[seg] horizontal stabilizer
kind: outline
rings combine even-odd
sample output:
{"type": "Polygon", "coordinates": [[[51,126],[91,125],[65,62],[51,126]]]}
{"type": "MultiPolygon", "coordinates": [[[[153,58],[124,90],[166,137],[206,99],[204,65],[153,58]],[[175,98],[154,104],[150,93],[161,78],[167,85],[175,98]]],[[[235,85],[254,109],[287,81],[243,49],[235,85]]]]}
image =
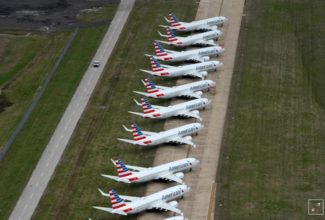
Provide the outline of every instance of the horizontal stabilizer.
{"type": "Polygon", "coordinates": [[[143,92],[137,91],[133,91],[133,92],[138,94],[141,95],[148,97],[155,97],[150,94],[145,92],[143,92]]]}
{"type": "Polygon", "coordinates": [[[127,215],[126,213],[121,210],[116,210],[115,208],[115,210],[111,208],[103,207],[93,206],[93,208],[104,211],[114,214],[127,215]]]}
{"type": "Polygon", "coordinates": [[[117,181],[119,181],[119,178],[117,176],[113,176],[109,175],[101,174],[101,176],[111,179],[117,181]]]}
{"type": "Polygon", "coordinates": [[[171,43],[166,41],[156,40],[158,42],[168,45],[174,45],[171,43]]]}
{"type": "Polygon", "coordinates": [[[155,73],[151,71],[147,70],[140,69],[140,71],[153,75],[157,76],[158,74],[155,73]]]}
{"type": "Polygon", "coordinates": [[[143,113],[136,112],[128,111],[129,113],[143,117],[146,117],[147,115],[143,113]]]}
{"type": "Polygon", "coordinates": [[[118,138],[118,140],[128,143],[135,145],[137,144],[135,141],[127,139],[118,138]]]}

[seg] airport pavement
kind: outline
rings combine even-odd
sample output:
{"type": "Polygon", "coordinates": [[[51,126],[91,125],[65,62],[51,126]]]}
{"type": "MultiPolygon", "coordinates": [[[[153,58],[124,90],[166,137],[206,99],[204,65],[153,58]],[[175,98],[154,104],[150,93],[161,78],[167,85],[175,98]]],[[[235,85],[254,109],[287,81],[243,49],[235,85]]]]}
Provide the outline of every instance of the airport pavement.
{"type": "MultiPolygon", "coordinates": [[[[199,132],[198,136],[194,137],[194,141],[197,145],[196,150],[187,146],[167,146],[159,147],[157,151],[154,163],[156,165],[186,157],[195,157],[201,161],[199,167],[190,173],[185,175],[185,183],[191,187],[191,191],[179,202],[179,207],[183,212],[185,217],[191,220],[213,219],[214,206],[216,185],[214,182],[216,178],[220,151],[227,109],[233,71],[243,9],[245,0],[201,0],[197,13],[196,20],[220,15],[225,16],[229,19],[229,23],[221,29],[224,34],[222,39],[218,43],[224,46],[226,50],[225,54],[217,59],[224,63],[223,70],[208,74],[208,78],[217,82],[215,91],[203,94],[212,101],[211,106],[200,112],[203,119],[204,129],[199,132]]],[[[144,220],[160,219],[173,215],[170,213],[144,213],[137,219],[144,220]]],[[[164,129],[168,129],[188,123],[194,122],[196,120],[183,120],[171,119],[166,122],[164,129]]],[[[159,191],[167,187],[164,183],[155,183],[148,185],[147,194],[159,191]]],[[[188,79],[179,79],[176,84],[181,84],[193,81],[188,79]]],[[[172,104],[180,102],[179,100],[174,100],[172,104]]]]}
{"type": "Polygon", "coordinates": [[[122,30],[133,7],[135,0],[122,0],[113,19],[93,59],[93,60],[100,61],[101,65],[97,68],[92,67],[91,62],[76,91],[62,117],[55,131],[41,157],[21,195],[16,205],[9,218],[11,220],[25,220],[31,218],[35,210],[62,155],[79,120],[100,77],[117,41],[122,30]]]}

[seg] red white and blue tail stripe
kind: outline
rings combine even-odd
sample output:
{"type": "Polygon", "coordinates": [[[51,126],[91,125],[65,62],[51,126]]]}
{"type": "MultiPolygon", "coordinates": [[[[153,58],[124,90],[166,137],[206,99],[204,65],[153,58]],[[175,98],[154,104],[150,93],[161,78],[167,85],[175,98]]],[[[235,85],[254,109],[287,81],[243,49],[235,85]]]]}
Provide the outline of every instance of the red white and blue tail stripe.
{"type": "Polygon", "coordinates": [[[114,164],[117,170],[118,176],[120,178],[132,175],[132,173],[125,165],[120,159],[116,158],[117,159],[113,159],[114,164]]]}
{"type": "Polygon", "coordinates": [[[179,22],[179,21],[176,16],[172,13],[169,14],[169,19],[172,26],[175,27],[180,25],[179,22]]]}
{"type": "Polygon", "coordinates": [[[111,201],[112,207],[114,209],[116,209],[126,206],[126,204],[122,198],[121,199],[117,192],[113,189],[112,188],[109,192],[109,196],[111,201]]]}
{"type": "Polygon", "coordinates": [[[144,114],[147,114],[155,112],[155,110],[150,103],[148,99],[144,98],[141,98],[141,104],[144,114]]]}
{"type": "Polygon", "coordinates": [[[154,49],[156,56],[164,56],[169,54],[165,51],[165,50],[161,45],[159,42],[154,41],[154,49]]]}
{"type": "Polygon", "coordinates": [[[134,123],[132,125],[131,123],[131,128],[134,141],[137,141],[145,139],[146,137],[142,132],[140,128],[134,123]]]}
{"type": "Polygon", "coordinates": [[[146,88],[148,93],[154,93],[159,92],[159,90],[155,84],[154,84],[150,78],[146,78],[145,81],[146,88]]]}
{"type": "Polygon", "coordinates": [[[176,36],[171,28],[167,27],[166,30],[167,36],[167,40],[170,42],[177,41],[178,40],[176,36]]]}
{"type": "Polygon", "coordinates": [[[153,72],[163,71],[164,69],[157,60],[158,59],[156,59],[152,56],[150,56],[150,60],[151,68],[153,72]]]}

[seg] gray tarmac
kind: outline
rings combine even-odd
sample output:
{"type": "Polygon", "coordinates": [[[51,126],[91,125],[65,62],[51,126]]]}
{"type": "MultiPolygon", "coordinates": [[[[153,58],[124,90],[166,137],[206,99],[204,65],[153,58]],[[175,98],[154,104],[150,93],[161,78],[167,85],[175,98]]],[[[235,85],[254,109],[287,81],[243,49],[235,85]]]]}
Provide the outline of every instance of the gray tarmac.
{"type": "Polygon", "coordinates": [[[135,0],[122,0],[116,13],[95,55],[77,89],[62,117],[55,131],[41,157],[19,199],[9,218],[11,220],[25,220],[31,218],[49,182],[64,151],[83,112],[97,83],[112,52],[122,30],[133,7],[135,0]],[[97,68],[92,67],[93,60],[100,61],[101,65],[97,68]]]}

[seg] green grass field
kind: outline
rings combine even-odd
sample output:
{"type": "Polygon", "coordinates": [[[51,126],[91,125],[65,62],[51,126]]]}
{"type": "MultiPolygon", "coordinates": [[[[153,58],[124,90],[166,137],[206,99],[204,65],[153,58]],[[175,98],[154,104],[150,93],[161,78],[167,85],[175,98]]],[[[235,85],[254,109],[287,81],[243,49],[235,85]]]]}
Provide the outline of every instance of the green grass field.
{"type": "Polygon", "coordinates": [[[12,148],[9,152],[6,157],[0,165],[0,195],[1,206],[0,207],[0,216],[6,218],[9,214],[24,187],[34,168],[43,150],[47,144],[54,130],[73,94],[101,40],[107,26],[96,27],[81,29],[54,76],[47,89],[22,131],[18,136],[12,148]]]}
{"type": "Polygon", "coordinates": [[[64,32],[48,35],[40,35],[32,32],[31,36],[25,36],[26,33],[22,32],[13,32],[13,30],[1,30],[0,33],[16,33],[14,34],[0,36],[0,87],[4,87],[2,91],[6,98],[12,105],[6,108],[5,111],[0,113],[0,148],[4,145],[15,127],[18,121],[30,103],[35,93],[41,84],[45,76],[54,63],[65,43],[70,32],[64,32]]]}
{"type": "MultiPolygon", "coordinates": [[[[158,25],[164,23],[163,17],[170,12],[174,12],[182,19],[190,20],[195,17],[197,6],[194,0],[180,0],[174,1],[158,0],[152,1],[138,0],[131,14],[113,55],[108,63],[106,70],[77,128],[49,186],[46,191],[35,214],[33,219],[86,219],[90,216],[94,219],[127,219],[92,209],[92,205],[110,206],[109,201],[98,193],[97,186],[106,191],[111,187],[116,188],[121,194],[132,195],[143,195],[146,184],[131,186],[115,183],[100,176],[100,173],[115,174],[115,170],[110,161],[111,157],[118,156],[127,163],[142,166],[151,166],[156,148],[145,150],[117,141],[117,137],[131,137],[122,130],[121,125],[136,122],[145,130],[154,130],[158,131],[162,129],[163,122],[146,120],[134,117],[127,113],[128,110],[139,110],[132,99],[137,97],[131,90],[144,90],[140,80],[146,76],[137,69],[142,68],[149,68],[149,60],[143,54],[153,52],[152,41],[158,38],[158,25]]],[[[155,79],[155,81],[163,85],[173,84],[176,80],[169,80],[155,79]]],[[[136,218],[131,216],[127,220],[136,218]]],[[[158,104],[167,104],[162,102],[158,104]]]]}
{"type": "Polygon", "coordinates": [[[307,199],[325,199],[325,103],[325,78],[323,69],[325,65],[324,59],[325,43],[324,14],[325,2],[321,0],[297,0],[293,1],[285,0],[247,0],[243,19],[231,97],[230,108],[218,176],[219,188],[217,194],[217,219],[257,219],[324,219],[324,216],[308,216],[307,199]]]}

